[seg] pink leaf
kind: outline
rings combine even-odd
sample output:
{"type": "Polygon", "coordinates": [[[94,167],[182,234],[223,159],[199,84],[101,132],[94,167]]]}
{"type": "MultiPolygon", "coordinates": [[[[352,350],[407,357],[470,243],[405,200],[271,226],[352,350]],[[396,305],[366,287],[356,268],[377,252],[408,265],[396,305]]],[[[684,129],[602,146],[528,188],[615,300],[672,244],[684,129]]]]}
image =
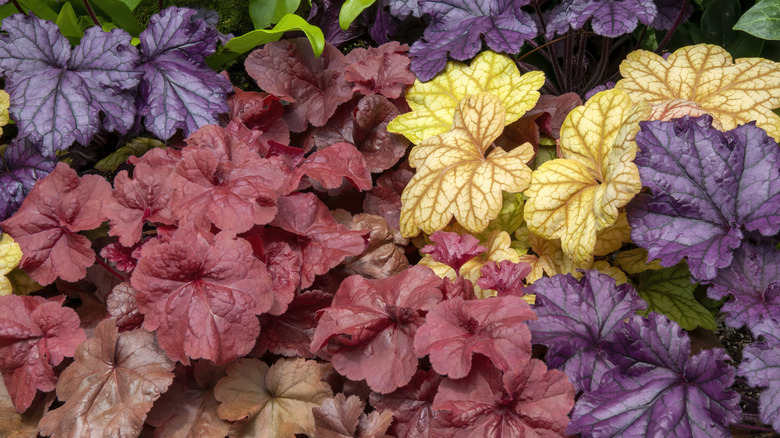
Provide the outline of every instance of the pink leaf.
{"type": "Polygon", "coordinates": [[[426,245],[419,252],[426,254],[430,254],[433,259],[438,262],[443,263],[453,268],[457,274],[464,263],[488,250],[486,247],[479,245],[479,239],[468,234],[460,235],[456,233],[441,231],[437,231],[430,235],[430,239],[436,245],[426,245]]]}

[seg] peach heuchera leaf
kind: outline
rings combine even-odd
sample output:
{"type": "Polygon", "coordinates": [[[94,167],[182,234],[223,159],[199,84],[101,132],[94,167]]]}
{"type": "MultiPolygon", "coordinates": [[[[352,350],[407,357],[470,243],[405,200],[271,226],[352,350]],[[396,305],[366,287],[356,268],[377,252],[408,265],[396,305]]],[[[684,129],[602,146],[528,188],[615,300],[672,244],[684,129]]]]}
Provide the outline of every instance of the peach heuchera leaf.
{"type": "Polygon", "coordinates": [[[431,136],[444,133],[452,128],[453,116],[462,99],[476,93],[487,92],[496,95],[507,112],[504,124],[508,124],[517,120],[535,105],[541,94],[537,91],[544,84],[544,74],[540,72],[531,72],[521,75],[515,63],[508,56],[489,51],[479,53],[468,66],[458,62],[448,62],[446,68],[432,80],[424,83],[417,80],[406,94],[406,99],[412,111],[399,116],[388,125],[388,131],[401,134],[416,144],[431,136]]]}
{"type": "Polygon", "coordinates": [[[57,397],[66,404],[46,413],[40,423],[41,435],[60,437],[135,436],[140,434],[146,416],[153,404],[174,380],[174,363],[168,359],[158,346],[153,334],[142,329],[119,333],[112,318],[100,323],[95,330],[95,336],[82,343],[76,350],[73,363],[64,370],[57,385],[57,397]]]}
{"type": "Polygon", "coordinates": [[[474,233],[484,231],[490,220],[497,217],[503,202],[502,191],[520,192],[526,189],[530,180],[531,170],[526,164],[533,156],[533,147],[528,142],[508,152],[496,147],[485,158],[485,154],[502,131],[505,124],[505,110],[497,96],[489,93],[477,93],[461,101],[456,111],[452,129],[446,133],[428,138],[410,151],[409,158],[410,166],[418,170],[401,195],[402,205],[400,221],[401,232],[406,237],[414,236],[421,230],[428,234],[444,228],[453,216],[467,230],[474,233]]]}
{"type": "Polygon", "coordinates": [[[639,128],[638,121],[644,119],[650,111],[647,105],[635,106],[624,90],[608,90],[595,95],[585,105],[578,107],[568,115],[561,129],[561,152],[564,158],[547,161],[533,173],[530,187],[524,193],[530,198],[525,205],[524,216],[530,230],[547,239],[561,238],[562,251],[576,262],[585,263],[591,260],[596,248],[597,232],[614,224],[618,218],[619,210],[639,192],[642,186],[637,167],[633,162],[637,149],[634,137],[639,128]]]}
{"type": "Polygon", "coordinates": [[[321,405],[325,399],[332,396],[332,391],[329,385],[323,381],[325,366],[315,361],[301,358],[291,359],[280,359],[270,367],[258,359],[244,358],[233,363],[227,369],[227,376],[218,381],[214,390],[214,397],[221,403],[218,409],[219,417],[229,421],[242,420],[232,432],[231,437],[271,438],[293,436],[298,433],[314,436],[315,422],[312,409],[321,405]]]}
{"type": "Polygon", "coordinates": [[[631,52],[619,67],[623,77],[615,86],[626,91],[634,102],[646,101],[654,105],[664,104],[668,101],[679,99],[694,102],[718,121],[724,130],[730,130],[741,124],[754,120],[775,139],[780,141],[780,117],[771,110],[780,107],[780,63],[761,58],[740,58],[734,62],[730,54],[723,48],[715,45],[701,44],[680,48],[666,58],[644,50],[631,52]]]}

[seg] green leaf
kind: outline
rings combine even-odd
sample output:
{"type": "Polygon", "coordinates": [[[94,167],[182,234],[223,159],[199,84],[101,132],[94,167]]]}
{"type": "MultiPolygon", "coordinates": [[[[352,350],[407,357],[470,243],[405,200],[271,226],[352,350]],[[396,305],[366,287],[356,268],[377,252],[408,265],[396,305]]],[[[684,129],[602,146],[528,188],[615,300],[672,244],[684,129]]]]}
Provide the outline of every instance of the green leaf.
{"type": "Polygon", "coordinates": [[[74,46],[77,45],[83,36],[83,32],[79,24],[78,18],[70,2],[65,2],[62,7],[55,23],[57,24],[61,32],[74,46]]]}
{"type": "Polygon", "coordinates": [[[341,29],[345,31],[349,28],[350,24],[367,8],[374,4],[376,0],[346,0],[342,6],[339,15],[339,24],[341,29]]]}
{"type": "Polygon", "coordinates": [[[300,0],[250,0],[248,6],[249,14],[255,29],[264,29],[271,26],[271,24],[279,22],[283,16],[289,13],[294,13],[300,5],[300,0]]]}
{"type": "Polygon", "coordinates": [[[251,50],[260,45],[270,42],[279,40],[284,33],[290,31],[299,30],[304,32],[308,38],[317,57],[319,57],[323,50],[325,41],[323,33],[318,27],[310,24],[305,20],[299,16],[292,14],[285,14],[273,29],[265,30],[261,29],[252,31],[240,36],[233,38],[225,44],[219,52],[206,58],[207,64],[213,69],[217,69],[226,63],[251,50]]]}
{"type": "Polygon", "coordinates": [[[124,4],[132,11],[134,11],[138,6],[141,2],[143,0],[119,0],[120,2],[124,4]]]}
{"type": "Polygon", "coordinates": [[[51,21],[56,22],[58,15],[58,13],[48,5],[45,1],[41,0],[19,0],[20,5],[25,8],[33,12],[37,17],[51,21]]]}
{"type": "Polygon", "coordinates": [[[644,315],[652,311],[665,315],[676,322],[685,330],[692,330],[699,326],[709,330],[716,330],[717,324],[715,319],[708,309],[698,302],[693,295],[697,284],[691,282],[691,276],[686,264],[682,263],[673,267],[656,270],[650,270],[640,273],[638,277],[638,291],[641,298],[648,302],[648,308],[640,313],[644,315]]]}
{"type": "Polygon", "coordinates": [[[104,158],[95,164],[94,168],[99,171],[113,173],[122,164],[126,163],[129,157],[134,155],[140,157],[149,150],[153,148],[164,148],[165,144],[159,140],[150,138],[140,137],[133,139],[108,156],[104,158]]]}
{"type": "Polygon", "coordinates": [[[136,37],[140,35],[142,28],[132,11],[123,1],[117,0],[91,0],[91,3],[96,13],[108,18],[119,27],[125,30],[131,35],[136,37]]]}
{"type": "Polygon", "coordinates": [[[780,40],[780,0],[761,0],[743,14],[732,29],[740,30],[760,38],[770,40],[780,40]]]}

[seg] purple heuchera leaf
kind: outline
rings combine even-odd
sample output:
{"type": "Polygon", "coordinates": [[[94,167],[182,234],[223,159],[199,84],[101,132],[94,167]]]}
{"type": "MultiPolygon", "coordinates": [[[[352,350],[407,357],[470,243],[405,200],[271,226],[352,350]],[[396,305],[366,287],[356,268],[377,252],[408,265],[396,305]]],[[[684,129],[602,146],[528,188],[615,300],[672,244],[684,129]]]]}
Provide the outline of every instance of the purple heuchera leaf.
{"type": "Polygon", "coordinates": [[[704,350],[690,357],[690,338],[678,325],[661,315],[650,313],[647,319],[635,315],[616,335],[612,347],[611,360],[618,365],[604,375],[596,391],[586,392],[577,402],[567,434],[582,433],[587,436],[730,436],[728,425],[740,421],[739,394],[728,389],[734,380],[735,369],[726,363],[730,357],[721,349],[704,350]]]}
{"type": "Polygon", "coordinates": [[[457,60],[465,61],[475,56],[482,48],[483,37],[490,49],[499,52],[515,53],[519,52],[525,41],[535,37],[537,33],[536,25],[530,15],[520,9],[530,0],[490,0],[479,2],[456,0],[419,0],[421,12],[431,15],[432,21],[425,31],[422,39],[414,43],[410,49],[411,69],[421,81],[428,81],[445,68],[448,53],[457,60]]]}
{"type": "Polygon", "coordinates": [[[528,322],[532,332],[532,343],[548,346],[547,361],[549,367],[560,369],[565,372],[578,391],[594,391],[599,384],[602,375],[614,367],[604,349],[605,342],[612,340],[616,330],[624,325],[624,320],[646,306],[633,287],[627,284],[617,286],[613,277],[588,269],[580,280],[575,279],[571,274],[542,278],[526,289],[525,293],[535,293],[538,320],[528,322]]]}
{"type": "MultiPolygon", "coordinates": [[[[681,12],[682,3],[678,0],[654,0],[658,13],[653,21],[650,25],[652,28],[660,30],[669,30],[681,12]]],[[[693,8],[690,3],[687,6],[682,18],[681,22],[685,22],[691,15],[693,11],[693,8]]]]}
{"type": "Polygon", "coordinates": [[[436,245],[426,245],[419,251],[424,254],[430,254],[435,261],[446,264],[458,273],[460,269],[466,262],[480,254],[488,250],[486,247],[479,245],[479,240],[475,237],[468,234],[460,235],[456,233],[441,231],[437,231],[430,235],[430,239],[436,245]]]}
{"type": "Polygon", "coordinates": [[[127,132],[135,121],[134,92],[140,76],[135,65],[139,53],[131,44],[131,36],[121,28],[104,33],[98,26],[87,29],[79,46],[73,49],[54,23],[29,15],[16,14],[3,21],[3,30],[8,33],[0,38],[0,73],[5,79],[5,88],[11,98],[10,114],[17,123],[20,137],[28,137],[35,143],[40,143],[44,155],[53,156],[56,151],[67,149],[75,140],[86,145],[102,127],[110,131],[127,132]]]}
{"type": "Polygon", "coordinates": [[[772,426],[776,431],[780,432],[780,323],[775,319],[769,319],[755,325],[753,332],[755,336],[763,336],[763,341],[750,344],[743,349],[743,360],[737,372],[741,376],[746,377],[751,386],[764,388],[760,396],[760,416],[761,421],[772,426]]]}
{"type": "Polygon", "coordinates": [[[217,114],[229,112],[225,97],[233,90],[228,79],[210,69],[205,63],[205,57],[214,52],[220,34],[201,19],[195,19],[196,11],[184,8],[170,7],[151,17],[148,28],[141,33],[139,46],[141,53],[140,68],[143,72],[138,103],[139,114],[144,116],[146,128],[160,138],[167,139],[174,135],[177,129],[183,129],[185,137],[205,125],[218,123],[217,114]]]}
{"type": "Polygon", "coordinates": [[[423,15],[420,9],[418,0],[386,0],[386,3],[389,7],[390,14],[399,19],[404,19],[411,16],[420,18],[423,15]]]}
{"type": "Polygon", "coordinates": [[[53,170],[57,161],[51,158],[44,157],[40,152],[38,146],[30,142],[29,139],[16,137],[4,151],[4,155],[0,155],[0,220],[4,220],[11,216],[18,208],[37,180],[43,178],[53,170]]]}
{"type": "Polygon", "coordinates": [[[746,242],[734,252],[734,259],[728,268],[720,269],[715,278],[711,281],[712,285],[708,290],[709,296],[716,299],[724,298],[730,294],[735,298],[726,302],[721,310],[726,313],[725,323],[736,328],[746,325],[752,330],[759,322],[780,315],[780,252],[776,251],[774,245],[768,242],[757,244],[746,242]]]}
{"type": "Polygon", "coordinates": [[[753,122],[722,133],[711,126],[712,117],[705,115],[697,118],[685,117],[668,122],[641,122],[641,129],[636,138],[640,149],[635,160],[644,186],[651,188],[652,195],[638,195],[627,207],[632,239],[636,244],[648,250],[648,259],[659,258],[663,266],[673,266],[686,256],[693,277],[701,281],[714,278],[717,270],[731,265],[733,250],[739,246],[744,236],[743,228],[769,236],[780,232],[780,146],[753,122]]]}
{"type": "Polygon", "coordinates": [[[556,34],[563,34],[571,28],[576,29],[582,28],[588,20],[591,20],[591,27],[596,34],[613,38],[632,32],[640,22],[646,25],[652,24],[658,14],[658,10],[653,0],[568,0],[556,6],[547,17],[546,38],[551,39],[556,34]]]}

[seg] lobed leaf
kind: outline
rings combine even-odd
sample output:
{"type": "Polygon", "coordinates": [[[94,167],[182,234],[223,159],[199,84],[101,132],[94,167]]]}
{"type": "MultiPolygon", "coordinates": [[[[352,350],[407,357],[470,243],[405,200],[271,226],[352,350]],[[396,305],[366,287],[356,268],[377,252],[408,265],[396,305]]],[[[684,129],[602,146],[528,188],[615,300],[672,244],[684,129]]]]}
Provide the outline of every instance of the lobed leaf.
{"type": "Polygon", "coordinates": [[[698,326],[714,332],[717,328],[717,323],[710,311],[696,300],[694,293],[697,283],[693,282],[689,271],[683,262],[673,267],[654,270],[647,270],[639,274],[637,287],[640,297],[649,304],[644,314],[652,311],[666,316],[677,323],[685,330],[693,330],[698,326]]]}
{"type": "Polygon", "coordinates": [[[778,377],[780,370],[780,358],[777,353],[780,349],[780,339],[777,319],[767,319],[753,326],[752,331],[757,336],[763,336],[763,340],[749,344],[743,350],[743,360],[738,369],[737,373],[747,379],[750,386],[763,388],[760,397],[760,417],[761,421],[772,426],[777,432],[780,428],[780,381],[778,377]]]}

